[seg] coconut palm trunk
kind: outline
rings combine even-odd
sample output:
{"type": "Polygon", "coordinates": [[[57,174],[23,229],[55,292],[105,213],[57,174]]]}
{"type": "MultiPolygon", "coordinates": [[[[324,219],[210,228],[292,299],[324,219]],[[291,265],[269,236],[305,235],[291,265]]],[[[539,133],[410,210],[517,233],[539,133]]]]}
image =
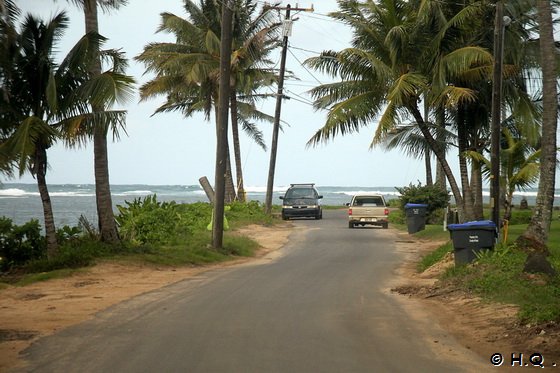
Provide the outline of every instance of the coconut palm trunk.
{"type": "Polygon", "coordinates": [[[459,166],[463,199],[464,220],[469,221],[474,220],[474,200],[470,186],[467,161],[466,157],[464,155],[468,148],[467,141],[467,121],[466,108],[459,106],[457,118],[457,134],[458,140],[459,162],[459,166]]]}
{"type": "Polygon", "coordinates": [[[35,156],[36,168],[35,173],[36,175],[38,188],[43,207],[44,220],[47,245],[47,258],[54,258],[58,253],[58,244],[56,236],[56,230],[55,226],[51,200],[46,181],[47,159],[47,153],[44,144],[38,144],[35,151],[35,156]]]}
{"type": "Polygon", "coordinates": [[[543,110],[541,152],[541,169],[536,203],[531,220],[525,232],[519,237],[518,242],[529,241],[529,246],[535,244],[542,247],[547,244],[549,233],[554,199],[555,185],[557,145],[556,141],[557,133],[557,118],[558,114],[557,101],[556,49],[553,35],[551,1],[537,1],[538,18],[540,33],[540,51],[543,80],[543,110]]]}
{"type": "Polygon", "coordinates": [[[233,93],[230,98],[231,120],[232,136],[235,162],[236,170],[237,192],[237,197],[240,202],[246,202],[246,198],[244,189],[243,176],[241,156],[239,134],[238,118],[237,109],[237,99],[235,93],[233,93]]]}
{"type": "MultiPolygon", "coordinates": [[[[225,142],[226,162],[225,183],[224,200],[226,204],[232,202],[236,200],[235,188],[233,180],[232,170],[231,165],[231,160],[228,141],[225,142]]],[[[215,110],[216,118],[219,118],[219,108],[216,104],[214,110],[215,110]]],[[[218,134],[218,120],[216,120],[216,134],[218,134]]],[[[214,102],[218,102],[216,94],[214,102]]]]}
{"type": "Polygon", "coordinates": [[[446,159],[444,149],[436,141],[433,137],[418,108],[413,104],[407,106],[407,108],[413,116],[419,128],[431,149],[434,153],[450,185],[452,193],[458,208],[460,217],[464,217],[464,204],[462,195],[451,169],[446,159]]]}
{"type": "MultiPolygon", "coordinates": [[[[111,193],[110,188],[108,164],[107,135],[108,130],[106,126],[97,126],[94,131],[94,167],[96,190],[96,199],[99,229],[102,241],[109,243],[117,243],[120,241],[113,210],[111,193]]],[[[98,33],[98,25],[97,4],[96,0],[84,0],[84,7],[85,25],[86,33],[93,32],[98,33]]],[[[97,55],[90,67],[90,71],[93,76],[101,75],[101,61],[97,55]]],[[[104,109],[96,105],[92,105],[92,112],[99,112],[104,109]]]]}
{"type": "MultiPolygon", "coordinates": [[[[437,138],[436,139],[439,143],[443,143],[444,141],[442,133],[445,128],[445,109],[439,106],[436,110],[436,122],[437,126],[441,128],[442,130],[438,132],[437,138]]],[[[436,178],[435,183],[442,189],[446,190],[446,179],[441,165],[439,161],[436,161],[436,178]]],[[[445,151],[444,156],[445,158],[445,151]]]]}
{"type": "Polygon", "coordinates": [[[483,204],[482,181],[482,174],[481,163],[478,161],[473,159],[471,162],[471,186],[470,188],[473,199],[473,214],[474,220],[481,220],[484,218],[483,209],[483,204]]]}

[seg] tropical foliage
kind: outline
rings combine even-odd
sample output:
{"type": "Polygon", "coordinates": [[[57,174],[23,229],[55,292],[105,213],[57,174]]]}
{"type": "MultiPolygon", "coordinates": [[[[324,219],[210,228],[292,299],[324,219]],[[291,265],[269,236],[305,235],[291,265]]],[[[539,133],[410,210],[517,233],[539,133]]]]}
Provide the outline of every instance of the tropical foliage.
{"type": "Polygon", "coordinates": [[[99,127],[116,130],[123,125],[124,112],[107,110],[91,114],[90,105],[103,103],[107,104],[128,96],[131,79],[123,74],[123,69],[126,65],[119,52],[112,50],[102,52],[111,64],[109,70],[95,77],[89,74],[89,64],[105,39],[96,33],[89,33],[83,36],[60,62],[56,62],[54,51],[68,24],[68,17],[62,12],[54,16],[49,22],[45,23],[30,15],[26,16],[19,32],[14,25],[3,22],[2,27],[11,31],[2,35],[2,45],[10,52],[2,55],[1,73],[3,84],[3,94],[1,98],[0,125],[2,129],[2,141],[0,149],[2,167],[10,172],[17,170],[20,175],[28,171],[36,177],[43,206],[48,252],[51,257],[55,255],[58,247],[51,203],[46,180],[48,162],[47,151],[56,141],[62,141],[69,146],[79,146],[99,127]]]}
{"type": "MultiPolygon", "coordinates": [[[[202,112],[208,121],[213,113],[217,120],[219,77],[220,45],[220,25],[221,3],[214,0],[203,0],[198,3],[187,0],[184,5],[189,18],[185,19],[169,13],[161,14],[162,22],[158,32],[166,32],[175,35],[176,43],[149,43],[136,59],[145,64],[148,73],[155,73],[155,77],[141,87],[141,99],[144,100],[162,95],[166,97],[166,102],[157,109],[156,113],[172,111],[179,111],[187,118],[197,112],[202,112]]],[[[251,0],[239,0],[234,2],[233,40],[231,60],[231,84],[232,92],[230,102],[232,110],[232,124],[238,189],[243,197],[241,159],[237,126],[240,122],[242,127],[260,146],[264,147],[262,134],[252,121],[259,120],[271,121],[272,118],[256,109],[255,102],[259,96],[255,94],[257,90],[274,82],[276,78],[270,67],[272,63],[267,57],[276,45],[278,24],[274,23],[271,11],[267,11],[257,14],[257,3],[251,0]]],[[[230,165],[228,165],[228,179],[226,183],[226,201],[232,201],[235,197],[230,165]]]]}
{"type": "MultiPolygon", "coordinates": [[[[308,59],[306,63],[311,67],[340,79],[336,82],[318,86],[311,90],[316,108],[329,110],[326,122],[308,142],[314,144],[330,140],[339,135],[352,134],[377,122],[372,142],[372,147],[385,142],[406,125],[416,128],[407,141],[397,140],[393,144],[406,147],[407,152],[420,155],[428,149],[433,153],[446,176],[453,196],[465,221],[482,218],[482,184],[481,163],[468,155],[469,150],[484,153],[489,151],[489,133],[492,72],[494,61],[491,51],[493,46],[493,29],[486,26],[493,24],[494,6],[487,2],[471,1],[460,3],[448,1],[408,1],[398,0],[366,1],[339,1],[340,10],[331,14],[333,18],[350,26],[353,31],[352,46],[340,51],[324,51],[320,56],[308,59]],[[456,146],[459,152],[460,188],[446,157],[446,150],[450,145],[456,146]],[[455,137],[441,136],[448,124],[455,132],[455,137]],[[419,145],[411,148],[412,141],[419,145]],[[418,135],[423,138],[421,146],[418,135]]],[[[506,30],[506,56],[504,74],[505,105],[521,122],[538,124],[539,116],[530,99],[526,77],[537,67],[533,40],[529,31],[534,24],[531,2],[516,2],[507,7],[510,16],[518,21],[506,30]]]]}
{"type": "MultiPolygon", "coordinates": [[[[114,244],[119,242],[119,238],[113,212],[112,198],[110,190],[107,139],[109,128],[101,120],[93,124],[92,134],[94,151],[94,170],[96,189],[96,202],[100,234],[103,241],[114,244]]],[[[68,0],[82,8],[84,13],[86,34],[99,34],[98,17],[98,7],[104,10],[117,9],[122,5],[126,4],[128,0],[68,0]]],[[[114,101],[115,89],[104,84],[98,87],[98,92],[102,94],[98,99],[89,101],[91,106],[90,111],[94,114],[103,112],[113,105],[114,101]],[[99,88],[105,89],[105,91],[100,90],[99,88]]],[[[88,67],[88,73],[93,77],[102,81],[105,74],[102,73],[102,54],[97,46],[93,46],[92,53],[88,67]]],[[[128,86],[121,85],[121,88],[130,89],[131,79],[127,79],[128,86]]],[[[117,67],[117,72],[122,72],[121,67],[117,67]]],[[[118,136],[118,132],[113,132],[114,136],[118,136]]]]}

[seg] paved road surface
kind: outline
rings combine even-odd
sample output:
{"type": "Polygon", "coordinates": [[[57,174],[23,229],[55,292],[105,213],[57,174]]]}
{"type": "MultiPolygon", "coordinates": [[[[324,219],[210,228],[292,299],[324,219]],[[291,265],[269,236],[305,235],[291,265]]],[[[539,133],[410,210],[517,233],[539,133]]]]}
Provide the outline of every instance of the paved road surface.
{"type": "Polygon", "coordinates": [[[384,288],[402,257],[395,249],[395,231],[371,227],[348,230],[344,211],[325,211],[323,220],[295,220],[294,224],[305,229],[295,229],[280,258],[267,263],[214,270],[122,303],[99,314],[96,318],[41,340],[28,350],[29,371],[46,372],[419,372],[469,371],[464,364],[441,360],[429,347],[437,330],[422,331],[427,325],[410,318],[400,305],[398,300],[384,288]]]}

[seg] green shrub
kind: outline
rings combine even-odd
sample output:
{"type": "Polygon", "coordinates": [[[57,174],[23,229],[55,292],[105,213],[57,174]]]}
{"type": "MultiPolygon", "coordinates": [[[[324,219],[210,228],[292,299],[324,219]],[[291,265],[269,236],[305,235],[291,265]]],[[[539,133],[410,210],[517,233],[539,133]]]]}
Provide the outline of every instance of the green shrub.
{"type": "Polygon", "coordinates": [[[190,229],[188,222],[184,221],[184,216],[178,211],[176,202],[158,202],[156,195],[153,195],[135,199],[131,202],[125,201],[126,207],[118,205],[119,214],[115,217],[119,227],[119,231],[123,239],[141,243],[162,244],[171,242],[179,237],[185,236],[190,233],[190,229]]]}
{"type": "Polygon", "coordinates": [[[41,227],[38,221],[34,219],[20,226],[13,224],[11,219],[0,216],[0,270],[6,270],[12,267],[21,265],[31,260],[38,259],[46,255],[46,240],[41,234],[41,227]]]}
{"type": "Polygon", "coordinates": [[[409,203],[427,204],[427,222],[434,224],[443,222],[443,213],[441,210],[446,208],[449,204],[450,196],[447,190],[443,189],[436,185],[428,186],[422,186],[420,182],[416,185],[410,184],[409,186],[400,188],[396,187],[394,188],[402,195],[399,197],[400,209],[404,212],[405,205],[409,203]]]}
{"type": "Polygon", "coordinates": [[[388,219],[389,223],[394,224],[398,224],[405,225],[406,223],[406,216],[404,212],[405,211],[397,210],[393,210],[388,214],[388,219]]]}

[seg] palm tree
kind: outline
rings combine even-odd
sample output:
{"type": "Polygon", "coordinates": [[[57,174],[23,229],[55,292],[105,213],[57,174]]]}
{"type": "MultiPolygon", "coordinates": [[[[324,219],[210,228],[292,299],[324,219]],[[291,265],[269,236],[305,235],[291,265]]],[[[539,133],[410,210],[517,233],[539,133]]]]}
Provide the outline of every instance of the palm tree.
{"type": "Polygon", "coordinates": [[[257,3],[252,0],[244,0],[237,7],[233,29],[232,76],[231,99],[232,133],[236,171],[238,200],[245,202],[245,196],[239,139],[238,122],[241,122],[244,130],[262,149],[266,150],[261,131],[249,120],[258,120],[272,122],[274,118],[259,111],[255,106],[256,93],[264,85],[269,85],[277,80],[276,75],[266,68],[274,63],[266,57],[278,46],[277,31],[280,24],[273,21],[273,12],[265,10],[253,19],[257,9],[257,3]]]}
{"type": "Polygon", "coordinates": [[[546,252],[546,245],[548,238],[552,216],[552,210],[554,199],[556,167],[557,163],[556,159],[557,147],[556,143],[558,110],[557,93],[557,83],[556,58],[557,50],[554,39],[551,1],[537,1],[537,15],[539,27],[540,45],[540,54],[542,74],[543,114],[541,152],[541,169],[536,204],[531,221],[525,232],[518,238],[518,243],[533,249],[541,249],[546,252]]]}
{"type": "Polygon", "coordinates": [[[481,64],[490,64],[491,55],[482,48],[472,47],[444,50],[438,45],[433,45],[433,34],[423,33],[423,24],[413,3],[400,0],[385,0],[378,2],[343,1],[339,3],[341,10],[331,14],[332,17],[348,24],[354,29],[353,46],[340,52],[325,51],[318,57],[305,61],[309,66],[341,78],[340,82],[319,86],[310,91],[315,100],[315,107],[329,109],[326,124],[310,139],[309,144],[315,144],[338,135],[355,132],[380,117],[373,143],[380,140],[400,122],[407,119],[416,124],[443,169],[458,207],[463,208],[463,197],[445,156],[445,150],[432,134],[428,122],[424,119],[418,106],[421,97],[428,97],[430,106],[437,108],[475,101],[475,94],[471,89],[447,84],[451,76],[457,76],[469,74],[480,78],[481,73],[473,74],[473,67],[479,68],[481,64]]]}
{"type": "Polygon", "coordinates": [[[21,175],[28,171],[36,178],[42,203],[47,243],[47,255],[52,258],[57,254],[58,246],[51,202],[46,181],[47,164],[47,149],[55,142],[60,133],[52,126],[63,110],[67,109],[64,94],[68,94],[69,85],[62,82],[70,83],[72,71],[56,67],[52,54],[53,49],[69,21],[64,13],[58,13],[46,24],[29,15],[23,20],[22,29],[11,46],[13,53],[9,55],[10,60],[2,63],[4,93],[2,99],[2,127],[6,136],[0,146],[2,159],[16,165],[21,175]]]}
{"type": "MultiPolygon", "coordinates": [[[[489,111],[486,106],[494,57],[489,53],[492,33],[485,25],[492,18],[493,8],[482,2],[468,1],[463,3],[427,0],[420,2],[385,0],[377,2],[350,0],[339,3],[341,10],[330,15],[354,28],[353,46],[340,52],[324,51],[321,56],[307,60],[309,66],[342,78],[341,82],[320,86],[312,90],[316,107],[329,109],[328,121],[308,142],[314,144],[336,136],[354,132],[380,118],[372,144],[378,143],[396,126],[405,121],[414,123],[435,155],[449,182],[454,197],[463,218],[468,221],[482,216],[482,181],[480,165],[472,160],[470,173],[465,155],[467,151],[484,150],[489,111]],[[423,118],[418,105],[421,96],[435,113],[447,112],[454,119],[460,156],[459,160],[462,192],[458,187],[439,141],[431,134],[427,118],[423,118]]],[[[515,63],[505,69],[507,75],[517,78],[522,70],[517,59],[509,53],[508,57],[515,63]]],[[[523,91],[512,95],[510,88],[509,106],[522,103],[523,91]]],[[[518,40],[524,40],[523,25],[518,25],[515,31],[518,40]]]]}
{"type": "Polygon", "coordinates": [[[3,130],[3,138],[0,147],[0,163],[17,168],[21,176],[27,169],[36,177],[43,205],[48,254],[51,258],[56,254],[57,246],[52,208],[46,181],[48,163],[47,150],[55,141],[62,140],[69,146],[80,146],[92,132],[93,124],[101,125],[114,131],[123,125],[125,112],[119,111],[106,111],[91,113],[89,109],[90,103],[109,102],[126,98],[130,93],[129,89],[132,79],[124,75],[122,70],[126,64],[118,52],[111,50],[101,53],[113,62],[109,70],[98,76],[92,77],[87,70],[93,56],[99,56],[99,47],[104,39],[95,33],[85,34],[59,64],[54,63],[54,50],[69,22],[65,13],[58,13],[47,25],[29,15],[24,19],[21,32],[13,40],[10,54],[3,55],[0,75],[3,81],[4,93],[1,97],[0,126],[3,130]]]}
{"type": "MultiPolygon", "coordinates": [[[[11,80],[14,73],[14,65],[13,67],[14,54],[17,49],[17,32],[15,24],[18,16],[20,15],[20,11],[13,1],[7,0],[0,0],[0,101],[6,104],[10,102],[10,96],[7,83],[11,80]]],[[[14,175],[14,171],[17,167],[9,155],[0,151],[0,173],[11,179],[14,175]]],[[[10,134],[12,123],[2,120],[0,123],[0,143],[3,143],[10,134]]],[[[3,118],[7,115],[5,108],[8,106],[3,104],[0,108],[0,117],[3,118]]]]}
{"type": "MultiPolygon", "coordinates": [[[[185,1],[185,8],[190,17],[190,21],[166,12],[162,14],[162,24],[158,30],[173,33],[176,37],[176,43],[153,43],[146,46],[143,53],[135,58],[144,63],[148,71],[156,73],[156,77],[141,87],[141,100],[160,95],[166,95],[167,99],[155,112],[180,111],[186,118],[201,110],[208,121],[213,110],[217,109],[218,95],[220,30],[221,26],[219,22],[220,6],[214,1],[201,1],[199,6],[192,1],[185,1]]],[[[250,120],[267,120],[271,117],[258,111],[254,105],[253,92],[263,85],[275,82],[275,75],[264,67],[271,63],[267,59],[275,41],[273,37],[277,26],[273,23],[269,13],[263,13],[252,19],[257,6],[251,0],[235,1],[234,10],[233,39],[231,62],[231,90],[230,105],[232,109],[232,127],[236,168],[238,179],[238,191],[243,195],[241,160],[237,125],[241,122],[243,129],[263,147],[262,134],[250,120]]],[[[230,166],[226,183],[226,200],[233,200],[234,192],[230,166]],[[231,185],[229,198],[227,194],[227,184],[231,185]]]]}
{"type": "MultiPolygon", "coordinates": [[[[98,219],[98,223],[102,241],[110,243],[116,243],[120,241],[116,223],[114,216],[109,177],[107,143],[108,127],[102,125],[98,125],[93,128],[94,133],[93,137],[94,147],[94,167],[96,190],[96,200],[98,219]]],[[[122,5],[126,4],[128,0],[68,0],[83,8],[85,19],[85,33],[99,33],[97,9],[98,5],[103,9],[117,9],[122,5]]],[[[100,75],[102,69],[100,57],[94,57],[90,66],[90,73],[95,76],[100,75]]],[[[92,113],[96,113],[104,111],[106,102],[91,102],[92,113]]]]}

